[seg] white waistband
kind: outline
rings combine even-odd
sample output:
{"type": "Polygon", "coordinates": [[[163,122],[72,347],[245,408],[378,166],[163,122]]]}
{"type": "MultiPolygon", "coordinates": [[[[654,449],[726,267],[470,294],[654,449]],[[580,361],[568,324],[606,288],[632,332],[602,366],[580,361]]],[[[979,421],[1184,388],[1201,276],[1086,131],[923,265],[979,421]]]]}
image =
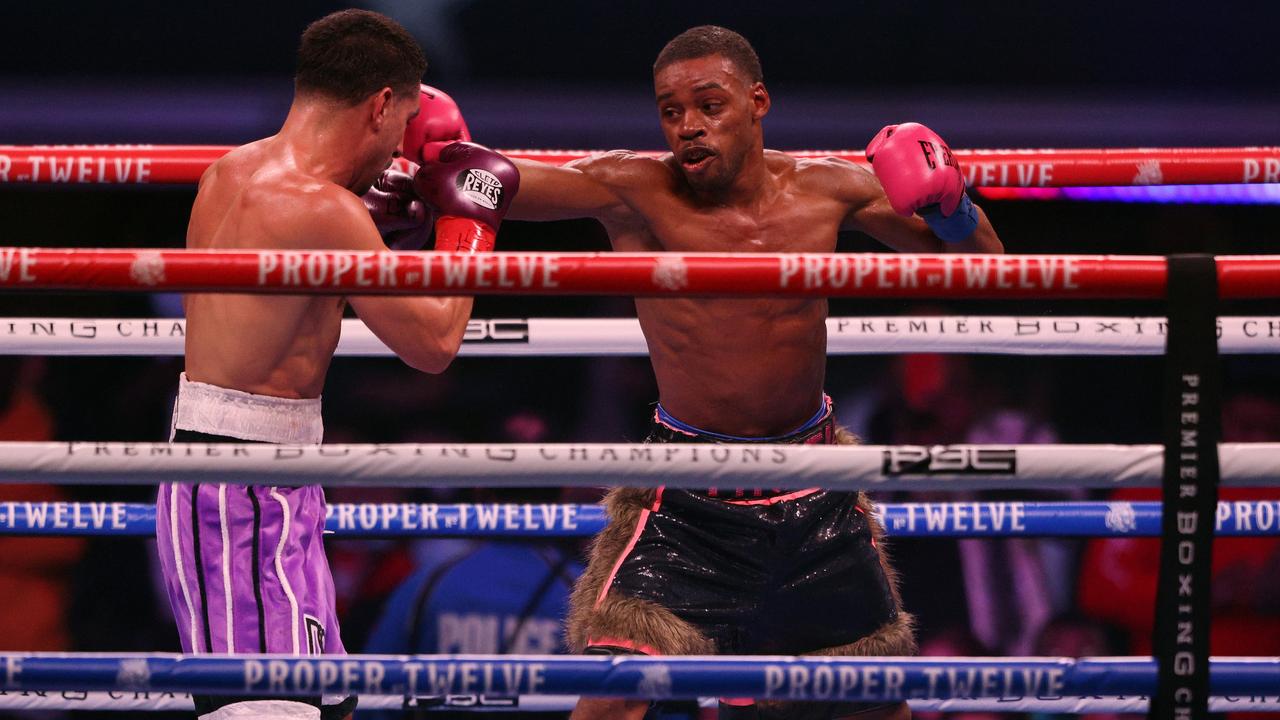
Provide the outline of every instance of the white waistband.
{"type": "Polygon", "coordinates": [[[256,700],[237,702],[223,706],[210,713],[199,716],[198,720],[318,720],[321,716],[320,709],[304,702],[285,700],[256,700]]]}
{"type": "Polygon", "coordinates": [[[320,399],[289,399],[258,395],[189,380],[182,372],[173,414],[172,431],[185,430],[260,442],[302,444],[318,444],[322,442],[323,430],[320,399]]]}

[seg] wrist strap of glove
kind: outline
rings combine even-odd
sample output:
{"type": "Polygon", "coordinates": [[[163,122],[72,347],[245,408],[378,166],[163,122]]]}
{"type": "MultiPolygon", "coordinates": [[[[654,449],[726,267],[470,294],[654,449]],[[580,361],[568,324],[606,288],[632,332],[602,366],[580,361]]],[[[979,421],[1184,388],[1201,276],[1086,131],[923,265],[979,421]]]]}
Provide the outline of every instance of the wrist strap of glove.
{"type": "Polygon", "coordinates": [[[957,243],[967,240],[974,232],[979,222],[977,209],[967,195],[963,195],[961,201],[954,212],[949,216],[945,216],[941,213],[940,206],[936,204],[921,208],[918,212],[936,236],[948,243],[957,243]]]}
{"type": "Polygon", "coordinates": [[[491,252],[494,248],[497,232],[486,224],[473,219],[450,216],[442,216],[435,222],[435,250],[441,252],[491,252]]]}

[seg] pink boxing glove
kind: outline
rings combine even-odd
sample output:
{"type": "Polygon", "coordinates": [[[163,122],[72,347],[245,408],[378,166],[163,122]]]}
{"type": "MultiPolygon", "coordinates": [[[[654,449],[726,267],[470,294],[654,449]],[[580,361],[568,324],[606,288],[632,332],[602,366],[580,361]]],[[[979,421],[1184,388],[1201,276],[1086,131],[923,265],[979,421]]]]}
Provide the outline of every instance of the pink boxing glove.
{"type": "Polygon", "coordinates": [[[418,115],[411,120],[406,129],[402,146],[403,157],[418,165],[434,160],[444,146],[456,141],[471,141],[471,136],[457,105],[451,97],[436,88],[423,84],[420,88],[420,106],[418,115]]]}
{"type": "Polygon", "coordinates": [[[867,146],[866,155],[895,212],[906,217],[919,212],[937,236],[947,242],[960,242],[971,236],[978,223],[977,212],[965,192],[965,183],[958,164],[950,149],[936,133],[918,122],[884,127],[867,146]]]}
{"type": "Polygon", "coordinates": [[[898,214],[908,216],[925,206],[938,204],[943,214],[948,216],[954,213],[964,194],[964,181],[958,165],[949,148],[933,131],[917,122],[884,127],[867,146],[866,155],[882,185],[891,204],[898,214]]]}

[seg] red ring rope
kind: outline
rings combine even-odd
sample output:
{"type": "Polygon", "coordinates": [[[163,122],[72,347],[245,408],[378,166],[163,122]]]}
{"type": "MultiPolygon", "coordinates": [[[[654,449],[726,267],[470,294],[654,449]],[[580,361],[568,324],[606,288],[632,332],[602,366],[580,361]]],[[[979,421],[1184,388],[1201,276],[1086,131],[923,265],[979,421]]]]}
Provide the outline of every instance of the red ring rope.
{"type": "MultiPolygon", "coordinates": [[[[509,252],[469,254],[324,251],[222,251],[0,248],[0,290],[49,290],[222,291],[303,294],[452,294],[733,295],[765,295],[900,298],[932,298],[1155,299],[1163,296],[1166,276],[1165,258],[1129,256],[836,254],[594,253],[509,252]]],[[[1223,298],[1263,298],[1280,296],[1280,256],[1218,258],[1220,286],[1223,298]]]]}
{"type": "MultiPolygon", "coordinates": [[[[955,150],[970,185],[989,187],[1036,187],[1267,183],[1280,183],[1280,147],[1244,148],[976,150],[955,150]]],[[[204,169],[231,149],[225,146],[0,146],[0,183],[141,184],[191,184],[197,182],[204,169]]],[[[561,164],[598,151],[504,150],[509,156],[561,164]]],[[[865,165],[862,151],[813,151],[791,152],[797,157],[835,156],[865,165]]]]}

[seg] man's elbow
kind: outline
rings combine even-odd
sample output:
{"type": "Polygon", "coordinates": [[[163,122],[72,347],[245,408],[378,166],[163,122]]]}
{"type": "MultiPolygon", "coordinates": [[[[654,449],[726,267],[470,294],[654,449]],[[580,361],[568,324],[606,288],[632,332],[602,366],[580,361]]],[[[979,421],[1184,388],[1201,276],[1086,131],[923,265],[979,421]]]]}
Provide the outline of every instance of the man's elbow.
{"type": "Polygon", "coordinates": [[[979,252],[991,254],[1003,254],[1005,251],[1004,245],[993,230],[979,240],[979,252]]]}
{"type": "Polygon", "coordinates": [[[1003,254],[1006,250],[985,212],[979,208],[980,222],[974,237],[977,247],[977,252],[992,254],[1003,254]]]}
{"type": "Polygon", "coordinates": [[[403,361],[415,370],[430,374],[441,374],[448,368],[452,361],[452,357],[429,356],[423,355],[416,357],[402,357],[403,361]]]}
{"type": "Polygon", "coordinates": [[[431,374],[440,374],[446,371],[458,353],[460,348],[461,336],[456,339],[444,337],[437,337],[432,341],[425,342],[412,353],[401,355],[402,360],[407,364],[417,370],[431,374]]]}

